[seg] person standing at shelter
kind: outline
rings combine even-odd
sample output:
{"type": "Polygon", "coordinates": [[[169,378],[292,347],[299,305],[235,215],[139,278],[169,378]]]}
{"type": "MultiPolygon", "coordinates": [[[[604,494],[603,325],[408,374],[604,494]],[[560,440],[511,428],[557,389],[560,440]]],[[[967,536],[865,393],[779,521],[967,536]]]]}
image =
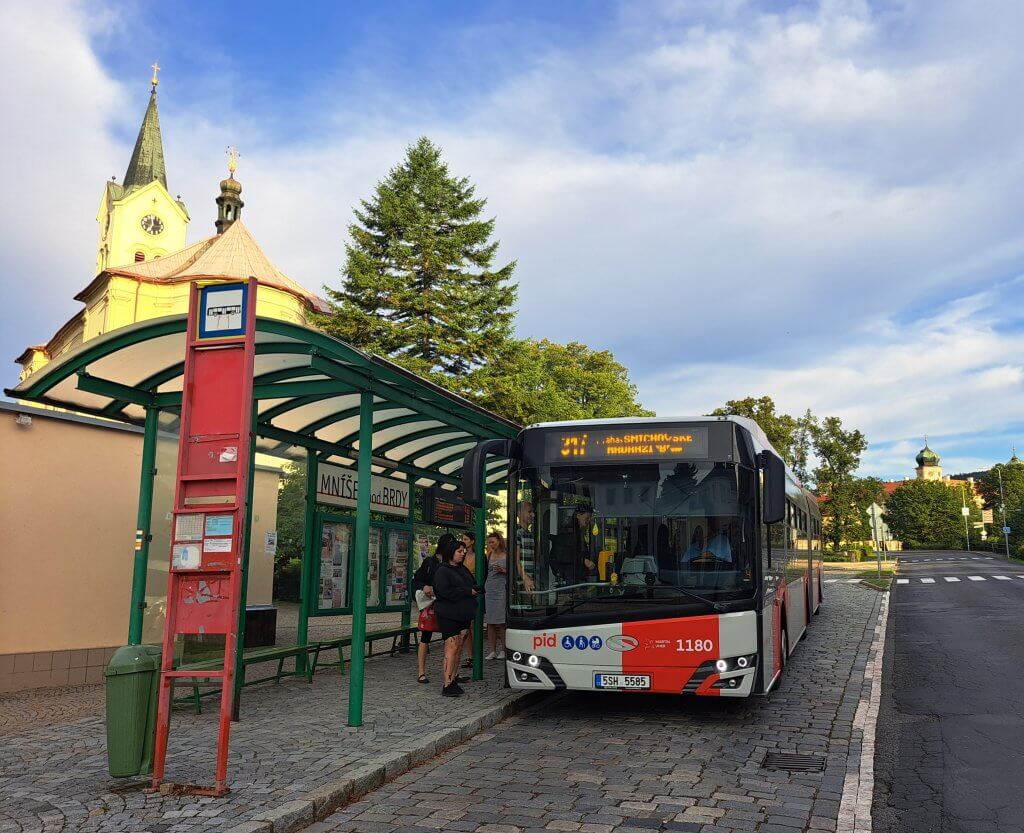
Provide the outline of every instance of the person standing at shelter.
{"type": "Polygon", "coordinates": [[[505,655],[506,606],[507,586],[508,554],[504,539],[498,531],[491,531],[486,538],[486,550],[488,561],[488,570],[485,586],[485,621],[489,650],[486,659],[503,659],[505,655]]]}
{"type": "MultiPolygon", "coordinates": [[[[475,534],[468,530],[462,533],[461,541],[466,551],[464,565],[475,578],[476,574],[476,553],[475,534]]],[[[463,668],[472,668],[473,662],[472,656],[473,646],[473,633],[474,623],[471,621],[468,634],[464,642],[464,653],[463,668]]]]}
{"type": "Polygon", "coordinates": [[[469,626],[476,613],[479,590],[473,576],[465,566],[466,547],[454,540],[443,547],[439,545],[438,550],[442,563],[437,569],[434,579],[435,608],[444,644],[444,683],[442,695],[452,697],[461,696],[464,692],[457,680],[461,650],[469,631],[469,626]]]}
{"type": "MultiPolygon", "coordinates": [[[[436,597],[433,586],[437,570],[441,563],[441,559],[439,553],[442,547],[454,544],[456,540],[454,536],[446,533],[439,540],[434,553],[424,558],[414,575],[412,584],[415,596],[432,600],[436,597]]],[[[429,643],[435,631],[419,629],[419,643],[417,651],[418,682],[425,684],[429,682],[426,673],[426,659],[429,652],[429,643]]]]}

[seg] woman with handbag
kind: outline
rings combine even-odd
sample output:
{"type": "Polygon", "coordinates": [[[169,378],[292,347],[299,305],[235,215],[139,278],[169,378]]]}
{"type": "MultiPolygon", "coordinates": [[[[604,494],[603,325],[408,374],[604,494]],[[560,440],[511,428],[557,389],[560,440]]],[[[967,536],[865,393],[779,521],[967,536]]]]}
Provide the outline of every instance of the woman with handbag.
{"type": "Polygon", "coordinates": [[[443,696],[456,697],[464,693],[457,680],[459,660],[466,635],[477,610],[477,597],[484,589],[477,586],[474,577],[465,566],[466,549],[463,544],[453,541],[450,545],[437,547],[442,561],[435,574],[434,590],[436,598],[434,604],[442,638],[444,642],[444,685],[442,691],[443,696]]]}
{"type": "Polygon", "coordinates": [[[439,554],[442,546],[448,547],[456,541],[454,535],[446,534],[439,539],[434,554],[424,559],[415,573],[412,583],[419,612],[419,640],[417,655],[418,682],[422,684],[430,683],[426,673],[426,660],[429,650],[429,643],[434,633],[439,631],[434,605],[434,591],[433,586],[436,573],[441,561],[439,554]]]}

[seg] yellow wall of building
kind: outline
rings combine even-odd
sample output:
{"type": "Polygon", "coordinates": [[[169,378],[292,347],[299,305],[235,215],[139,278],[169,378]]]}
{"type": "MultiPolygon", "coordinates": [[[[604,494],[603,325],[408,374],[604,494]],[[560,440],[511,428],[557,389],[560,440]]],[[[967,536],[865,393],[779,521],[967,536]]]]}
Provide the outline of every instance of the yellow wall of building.
{"type": "MultiPolygon", "coordinates": [[[[0,548],[0,655],[102,648],[123,644],[127,636],[142,442],[142,433],[92,425],[26,407],[33,420],[31,426],[17,426],[14,413],[0,410],[0,455],[5,462],[4,477],[0,479],[0,526],[3,530],[3,544],[0,548]]],[[[254,485],[254,517],[248,595],[250,605],[272,602],[273,556],[264,552],[264,532],[275,529],[279,473],[258,469],[254,485]]],[[[165,517],[171,504],[155,500],[150,565],[151,608],[161,608],[166,586],[169,547],[165,517]]],[[[158,642],[163,617],[146,616],[146,639],[158,642]]],[[[158,468],[177,445],[172,441],[163,443],[168,454],[158,458],[158,468]]],[[[174,477],[174,465],[157,475],[174,477]]]]}
{"type": "Polygon", "coordinates": [[[106,186],[97,217],[99,236],[95,275],[109,268],[136,263],[136,252],[142,252],[146,261],[178,251],[185,247],[185,235],[189,217],[158,181],[154,181],[145,186],[133,191],[119,201],[110,199],[110,185],[106,186]],[[151,214],[159,218],[164,226],[159,234],[149,234],[141,225],[143,218],[151,214]]]}

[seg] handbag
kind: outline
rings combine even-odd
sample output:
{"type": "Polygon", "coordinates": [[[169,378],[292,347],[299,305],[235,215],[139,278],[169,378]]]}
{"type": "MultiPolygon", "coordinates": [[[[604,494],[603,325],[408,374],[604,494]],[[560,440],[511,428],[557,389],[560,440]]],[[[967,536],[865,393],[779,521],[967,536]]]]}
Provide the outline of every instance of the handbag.
{"type": "Polygon", "coordinates": [[[433,605],[429,605],[420,611],[418,619],[418,627],[421,631],[428,632],[438,632],[440,629],[436,613],[433,605]]]}

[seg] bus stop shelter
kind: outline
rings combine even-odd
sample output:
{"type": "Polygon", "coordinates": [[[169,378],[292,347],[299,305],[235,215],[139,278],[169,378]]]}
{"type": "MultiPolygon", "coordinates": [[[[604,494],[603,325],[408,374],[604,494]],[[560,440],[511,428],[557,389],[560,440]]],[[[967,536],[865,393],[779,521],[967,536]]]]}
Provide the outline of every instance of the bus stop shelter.
{"type": "MultiPolygon", "coordinates": [[[[410,490],[434,486],[453,490],[459,485],[463,456],[481,439],[515,437],[520,427],[386,360],[366,354],[318,330],[276,319],[257,318],[253,398],[255,437],[250,468],[258,452],[307,463],[305,536],[300,587],[301,602],[297,642],[304,647],[317,593],[315,567],[320,542],[316,538],[317,468],[322,462],[354,470],[364,488],[374,474],[408,482],[410,490]]],[[[152,522],[154,461],[161,414],[175,413],[181,406],[187,316],[179,315],[142,322],[102,335],[59,357],[6,393],[14,398],[144,426],[136,545],[128,635],[129,644],[141,643],[152,522]]],[[[366,593],[351,593],[352,632],[350,662],[349,726],[361,726],[366,629],[366,593]]],[[[351,574],[357,578],[367,575],[369,512],[355,511],[354,521],[365,547],[351,553],[351,574]]],[[[507,479],[507,461],[491,459],[485,473],[486,488],[499,489],[507,479]]],[[[483,556],[484,510],[476,510],[477,575],[482,584],[487,565],[483,556]]],[[[478,614],[474,650],[474,678],[482,676],[482,626],[478,614]]],[[[241,666],[245,621],[244,589],[239,621],[238,662],[241,666]]],[[[247,586],[248,535],[241,587],[247,586]]],[[[404,620],[408,622],[409,602],[406,598],[404,620]]],[[[242,680],[237,676],[236,699],[242,680]]]]}

